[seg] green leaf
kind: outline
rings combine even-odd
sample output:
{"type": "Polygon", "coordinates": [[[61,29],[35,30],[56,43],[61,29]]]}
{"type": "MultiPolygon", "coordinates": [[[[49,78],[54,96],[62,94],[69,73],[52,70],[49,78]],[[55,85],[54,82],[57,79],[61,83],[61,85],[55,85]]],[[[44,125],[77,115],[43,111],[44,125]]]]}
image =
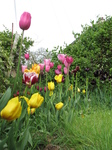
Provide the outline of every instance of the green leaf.
{"type": "Polygon", "coordinates": [[[13,127],[14,123],[13,122],[10,130],[9,129],[8,142],[8,149],[11,150],[16,150],[16,148],[14,136],[14,125],[13,127]]]}
{"type": "Polygon", "coordinates": [[[9,87],[4,94],[0,100],[0,111],[5,107],[11,96],[11,88],[9,87]]]}
{"type": "Polygon", "coordinates": [[[29,133],[28,142],[29,142],[32,147],[33,145],[32,138],[30,132],[29,133]]]}
{"type": "MultiPolygon", "coordinates": [[[[29,131],[29,127],[27,127],[24,133],[22,138],[17,144],[17,150],[24,150],[25,147],[29,139],[29,133],[30,135],[29,131]]],[[[31,142],[31,141],[30,140],[30,142],[31,142]]]]}
{"type": "Polygon", "coordinates": [[[4,146],[7,140],[7,138],[3,139],[5,140],[0,140],[0,150],[4,150],[4,146]]]}

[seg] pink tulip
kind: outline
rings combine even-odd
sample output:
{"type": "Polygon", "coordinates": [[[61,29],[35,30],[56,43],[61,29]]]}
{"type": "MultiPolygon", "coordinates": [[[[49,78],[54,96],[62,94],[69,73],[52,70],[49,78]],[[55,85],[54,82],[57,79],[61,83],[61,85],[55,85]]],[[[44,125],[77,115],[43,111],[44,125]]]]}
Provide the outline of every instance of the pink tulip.
{"type": "Polygon", "coordinates": [[[67,63],[71,65],[73,61],[73,58],[70,56],[71,57],[67,56],[66,59],[67,63]]]}
{"type": "Polygon", "coordinates": [[[45,71],[48,72],[50,71],[50,66],[48,65],[45,66],[45,71]]]}
{"type": "Polygon", "coordinates": [[[27,53],[24,55],[26,60],[30,59],[29,58],[29,54],[27,53]]]}
{"type": "Polygon", "coordinates": [[[51,62],[49,64],[51,69],[52,67],[53,69],[54,64],[55,63],[51,62]]]}
{"type": "Polygon", "coordinates": [[[61,71],[62,66],[60,64],[59,66],[58,64],[57,69],[61,71]]]}
{"type": "Polygon", "coordinates": [[[50,63],[50,59],[44,59],[44,63],[45,65],[49,65],[50,63]]]}
{"type": "Polygon", "coordinates": [[[38,83],[38,79],[39,75],[34,72],[24,72],[23,77],[23,83],[28,84],[26,85],[31,85],[36,83],[37,81],[38,83]]]}
{"type": "Polygon", "coordinates": [[[66,58],[65,59],[66,55],[64,54],[58,54],[58,60],[60,60],[63,64],[64,62],[66,58]]]}
{"type": "Polygon", "coordinates": [[[26,65],[22,65],[21,67],[22,71],[23,74],[26,68],[27,70],[27,66],[26,65]]]}
{"type": "Polygon", "coordinates": [[[56,69],[55,72],[56,75],[62,74],[62,72],[60,70],[56,69]]]}
{"type": "Polygon", "coordinates": [[[67,67],[67,69],[70,65],[71,64],[67,63],[66,58],[64,62],[65,67],[67,67]]]}
{"type": "Polygon", "coordinates": [[[44,70],[44,64],[40,63],[42,64],[39,64],[41,72],[42,71],[44,70]]]}
{"type": "Polygon", "coordinates": [[[22,30],[26,30],[29,29],[29,28],[31,24],[31,14],[27,12],[24,12],[21,16],[20,18],[19,25],[22,30]]]}
{"type": "Polygon", "coordinates": [[[67,74],[68,72],[68,70],[65,66],[64,68],[64,74],[67,74]]]}

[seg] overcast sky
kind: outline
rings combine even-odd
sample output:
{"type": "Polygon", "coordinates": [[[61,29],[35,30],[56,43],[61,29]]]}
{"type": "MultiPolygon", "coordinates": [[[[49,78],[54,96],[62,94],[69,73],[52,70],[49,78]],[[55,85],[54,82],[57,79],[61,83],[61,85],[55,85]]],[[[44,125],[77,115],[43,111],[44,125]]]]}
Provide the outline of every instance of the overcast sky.
{"type": "Polygon", "coordinates": [[[0,13],[0,28],[1,32],[4,28],[3,25],[5,25],[11,32],[12,24],[13,22],[14,24],[14,34],[16,31],[20,34],[22,32],[20,28],[19,27],[19,21],[21,14],[25,11],[29,12],[31,14],[32,18],[31,23],[31,27],[26,31],[25,32],[24,36],[28,36],[32,38],[35,42],[33,47],[32,50],[36,50],[41,47],[50,49],[51,50],[55,47],[64,45],[64,42],[68,44],[72,43],[74,41],[74,37],[72,33],[72,31],[80,33],[82,29],[80,25],[90,24],[90,20],[95,20],[96,22],[97,16],[103,17],[108,16],[112,16],[112,0],[0,0],[1,4],[0,13]],[[16,7],[16,16],[15,13],[15,5],[16,7]]]}

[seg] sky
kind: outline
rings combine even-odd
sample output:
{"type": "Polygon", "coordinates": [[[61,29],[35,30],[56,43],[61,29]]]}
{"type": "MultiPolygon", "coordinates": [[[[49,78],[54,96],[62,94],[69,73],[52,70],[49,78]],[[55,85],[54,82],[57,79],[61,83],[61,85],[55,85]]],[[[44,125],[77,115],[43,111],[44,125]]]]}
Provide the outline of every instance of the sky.
{"type": "Polygon", "coordinates": [[[25,11],[30,13],[32,18],[31,21],[31,25],[29,29],[25,31],[24,36],[32,38],[33,41],[34,39],[34,45],[30,50],[36,51],[40,48],[44,48],[50,50],[54,49],[54,47],[61,46],[63,47],[65,42],[68,45],[74,41],[74,37],[72,33],[72,32],[77,33],[81,33],[82,29],[81,25],[85,25],[86,24],[90,25],[90,21],[93,20],[97,21],[97,16],[106,18],[105,17],[105,15],[110,16],[112,16],[112,0],[0,0],[1,4],[0,13],[0,31],[2,31],[5,29],[4,26],[10,30],[11,32],[12,30],[12,22],[14,26],[13,30],[15,34],[17,30],[17,33],[21,34],[22,30],[19,27],[19,22],[21,14],[25,11]]]}

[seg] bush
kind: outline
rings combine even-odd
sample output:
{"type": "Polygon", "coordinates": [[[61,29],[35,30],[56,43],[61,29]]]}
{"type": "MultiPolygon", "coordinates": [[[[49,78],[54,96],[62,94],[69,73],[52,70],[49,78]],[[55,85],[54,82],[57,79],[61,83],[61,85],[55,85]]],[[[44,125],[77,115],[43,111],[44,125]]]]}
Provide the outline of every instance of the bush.
{"type": "Polygon", "coordinates": [[[69,45],[64,49],[59,50],[59,53],[63,53],[72,56],[74,59],[74,61],[71,67],[71,70],[75,68],[77,64],[79,67],[80,65],[80,83],[85,83],[86,74],[87,75],[88,75],[90,83],[95,85],[100,78],[100,83],[104,83],[104,81],[112,79],[112,76],[110,72],[111,68],[112,60],[112,17],[110,17],[106,16],[105,20],[102,18],[98,18],[98,20],[95,24],[94,21],[91,21],[91,26],[88,25],[82,26],[83,30],[81,34],[77,33],[73,33],[75,38],[74,42],[73,43],[69,45]]]}

